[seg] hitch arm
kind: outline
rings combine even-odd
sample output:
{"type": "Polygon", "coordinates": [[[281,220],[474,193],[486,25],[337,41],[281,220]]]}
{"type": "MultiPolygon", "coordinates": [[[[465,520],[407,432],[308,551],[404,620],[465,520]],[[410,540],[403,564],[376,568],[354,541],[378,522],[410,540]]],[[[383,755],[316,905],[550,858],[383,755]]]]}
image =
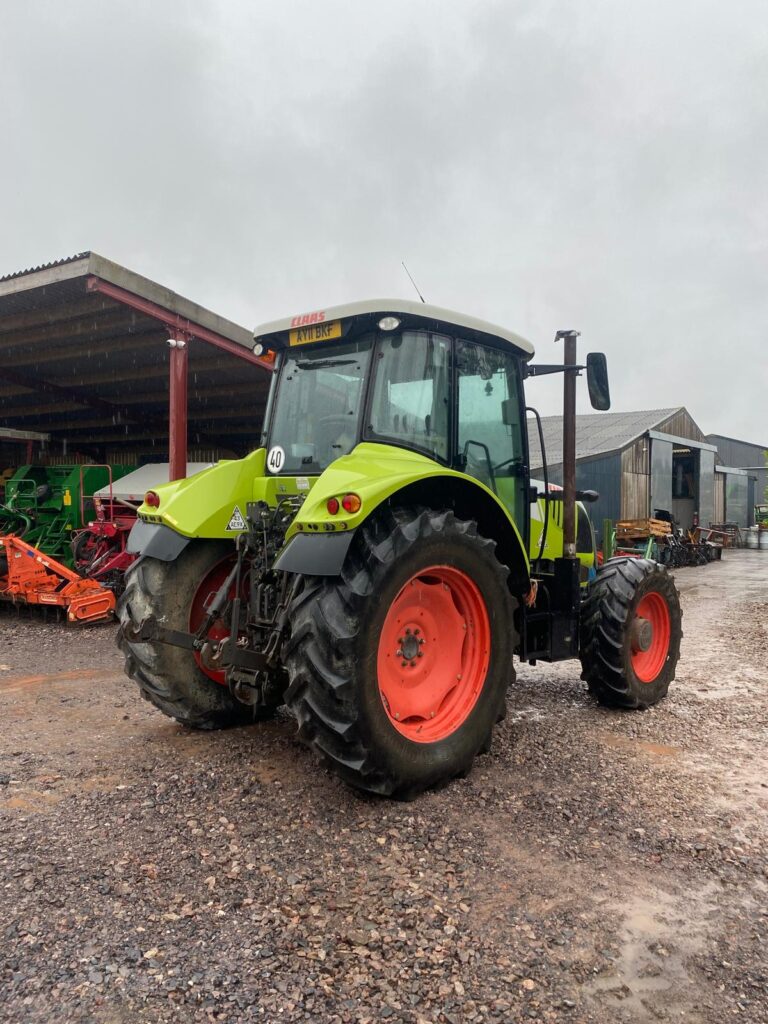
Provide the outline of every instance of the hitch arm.
{"type": "Polygon", "coordinates": [[[148,616],[135,627],[124,627],[124,636],[130,643],[151,642],[157,642],[190,650],[200,650],[205,642],[192,634],[164,627],[159,624],[155,616],[148,616]]]}

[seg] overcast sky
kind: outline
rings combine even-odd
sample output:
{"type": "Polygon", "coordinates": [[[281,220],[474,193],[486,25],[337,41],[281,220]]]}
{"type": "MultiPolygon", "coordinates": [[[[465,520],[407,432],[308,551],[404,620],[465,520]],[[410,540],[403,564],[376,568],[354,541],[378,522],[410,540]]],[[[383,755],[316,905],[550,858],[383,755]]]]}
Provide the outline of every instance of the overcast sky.
{"type": "MultiPolygon", "coordinates": [[[[644,0],[643,4],[618,0],[387,0],[278,0],[129,0],[29,0],[3,6],[0,28],[1,274],[91,248],[249,327],[280,316],[364,297],[415,297],[400,264],[405,260],[428,301],[487,318],[531,338],[541,361],[560,357],[551,340],[557,328],[579,328],[584,348],[608,353],[615,410],[685,405],[701,428],[768,444],[768,6],[764,0],[644,0]]],[[[527,397],[546,414],[560,411],[553,384],[531,381],[527,397]]]]}

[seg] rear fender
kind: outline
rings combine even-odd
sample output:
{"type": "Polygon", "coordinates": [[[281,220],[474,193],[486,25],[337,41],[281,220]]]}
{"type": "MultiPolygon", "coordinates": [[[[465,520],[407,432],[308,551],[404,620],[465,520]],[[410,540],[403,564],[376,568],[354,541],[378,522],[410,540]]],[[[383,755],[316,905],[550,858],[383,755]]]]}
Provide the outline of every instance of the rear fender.
{"type": "Polygon", "coordinates": [[[510,586],[514,593],[525,593],[529,584],[529,563],[519,531],[506,508],[486,486],[473,478],[443,466],[424,456],[390,446],[362,443],[351,453],[337,460],[320,476],[293,522],[288,534],[288,541],[274,568],[306,574],[339,575],[351,540],[337,536],[353,534],[386,500],[392,505],[422,506],[437,509],[451,507],[459,518],[475,520],[481,533],[496,542],[498,558],[510,568],[510,586]],[[327,510],[329,498],[342,499],[349,492],[361,498],[361,510],[351,515],[342,508],[334,515],[327,510]],[[302,562],[316,550],[318,555],[311,558],[313,565],[322,565],[323,571],[312,570],[302,562]]]}
{"type": "Polygon", "coordinates": [[[240,524],[246,513],[246,504],[261,497],[259,484],[272,483],[276,478],[264,478],[265,449],[258,449],[241,460],[222,460],[212,467],[181,480],[158,484],[151,489],[159,496],[159,507],[142,504],[137,513],[145,524],[161,525],[189,539],[196,537],[211,539],[234,538],[244,528],[234,529],[230,525],[234,520],[240,524]],[[241,516],[234,516],[236,508],[241,516]]]}

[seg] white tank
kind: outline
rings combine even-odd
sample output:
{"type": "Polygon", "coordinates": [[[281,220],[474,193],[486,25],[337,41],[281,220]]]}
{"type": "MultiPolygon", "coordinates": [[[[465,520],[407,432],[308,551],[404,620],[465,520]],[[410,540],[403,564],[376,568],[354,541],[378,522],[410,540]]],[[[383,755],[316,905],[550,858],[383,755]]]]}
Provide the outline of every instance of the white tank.
{"type": "Polygon", "coordinates": [[[760,550],[768,551],[768,530],[763,529],[759,531],[758,538],[759,536],[758,545],[760,550]]]}
{"type": "Polygon", "coordinates": [[[745,531],[745,546],[750,549],[757,549],[759,544],[758,535],[758,527],[751,527],[745,531]]]}

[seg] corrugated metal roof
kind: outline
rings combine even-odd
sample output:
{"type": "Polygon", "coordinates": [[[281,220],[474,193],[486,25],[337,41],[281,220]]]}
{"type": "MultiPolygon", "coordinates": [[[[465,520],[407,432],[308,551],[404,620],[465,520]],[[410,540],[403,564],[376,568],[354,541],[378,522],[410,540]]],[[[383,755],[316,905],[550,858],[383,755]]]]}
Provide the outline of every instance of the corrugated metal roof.
{"type": "Polygon", "coordinates": [[[754,448],[762,452],[768,451],[768,445],[764,445],[715,433],[706,435],[707,441],[711,444],[718,445],[718,442],[723,441],[738,445],[742,445],[750,448],[754,448]]]}
{"type": "MultiPolygon", "coordinates": [[[[578,460],[622,450],[631,442],[646,432],[659,426],[682,407],[675,407],[645,411],[585,414],[576,416],[576,456],[578,460]]],[[[541,417],[548,464],[553,466],[562,463],[562,442],[563,416],[541,417]]],[[[530,464],[533,470],[541,469],[541,453],[535,419],[529,417],[528,424],[530,451],[530,464]]]]}
{"type": "Polygon", "coordinates": [[[86,251],[43,264],[21,270],[16,271],[0,276],[0,281],[5,281],[24,276],[24,275],[60,266],[86,258],[91,255],[90,251],[86,251]]]}
{"type": "Polygon", "coordinates": [[[0,316],[20,313],[57,305],[87,291],[88,278],[92,276],[145,300],[190,323],[199,326],[241,346],[250,354],[252,346],[252,333],[242,327],[157,283],[113,262],[91,250],[43,266],[14,273],[0,279],[0,316]]]}
{"type": "Polygon", "coordinates": [[[116,451],[120,446],[134,452],[146,451],[161,457],[167,449],[168,371],[168,323],[190,327],[188,430],[190,446],[241,454],[253,449],[259,438],[270,374],[252,362],[250,331],[153,282],[90,251],[0,278],[0,427],[49,433],[54,447],[66,440],[69,452],[116,451]],[[237,357],[205,340],[211,334],[238,347],[237,357]],[[92,282],[113,286],[107,291],[88,289],[92,282]]]}

